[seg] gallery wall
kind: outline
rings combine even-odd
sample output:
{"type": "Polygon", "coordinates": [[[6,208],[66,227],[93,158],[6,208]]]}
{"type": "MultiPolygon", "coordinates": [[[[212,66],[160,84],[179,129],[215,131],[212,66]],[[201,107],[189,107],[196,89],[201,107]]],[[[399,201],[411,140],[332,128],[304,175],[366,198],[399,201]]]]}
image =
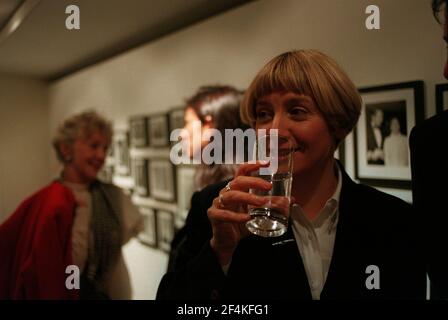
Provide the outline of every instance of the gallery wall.
{"type": "MultiPolygon", "coordinates": [[[[256,73],[269,59],[282,52],[293,49],[312,48],[325,52],[337,60],[348,73],[358,87],[371,86],[415,80],[423,80],[425,84],[426,117],[434,114],[434,84],[443,82],[442,67],[445,57],[441,26],[437,25],[432,16],[428,0],[342,0],[334,1],[294,0],[270,1],[264,0],[248,4],[210,19],[67,77],[52,84],[50,88],[49,123],[50,133],[67,116],[88,108],[95,108],[113,120],[116,130],[128,129],[129,118],[136,115],[162,112],[179,105],[201,85],[217,83],[230,84],[242,89],[246,88],[256,73]],[[365,26],[365,8],[370,4],[376,4],[380,9],[380,30],[367,30],[365,26]]],[[[154,298],[158,283],[166,267],[167,255],[154,254],[154,250],[132,241],[126,254],[134,286],[139,294],[137,298],[154,298]],[[148,273],[152,280],[148,283],[148,273]]],[[[354,174],[353,142],[350,136],[345,146],[346,151],[345,164],[350,175],[354,174]]],[[[383,189],[410,202],[410,190],[383,189]]],[[[57,172],[57,162],[51,159],[50,167],[52,173],[57,172]]]]}
{"type": "Polygon", "coordinates": [[[40,187],[49,182],[50,177],[49,162],[51,151],[49,130],[47,88],[45,83],[21,77],[0,74],[0,208],[0,223],[11,214],[22,200],[40,187]]]}

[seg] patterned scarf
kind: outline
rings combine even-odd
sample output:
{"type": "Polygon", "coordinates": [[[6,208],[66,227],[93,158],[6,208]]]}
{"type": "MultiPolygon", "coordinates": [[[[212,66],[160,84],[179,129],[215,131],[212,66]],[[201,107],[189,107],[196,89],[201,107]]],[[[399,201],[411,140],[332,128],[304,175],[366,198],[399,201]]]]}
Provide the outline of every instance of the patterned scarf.
{"type": "Polygon", "coordinates": [[[81,299],[97,299],[108,298],[106,293],[105,282],[111,270],[111,267],[117,262],[121,248],[122,240],[121,215],[119,211],[119,191],[116,187],[96,181],[90,186],[90,190],[92,197],[92,215],[90,227],[92,231],[89,239],[88,260],[88,264],[85,270],[81,294],[81,299]]]}

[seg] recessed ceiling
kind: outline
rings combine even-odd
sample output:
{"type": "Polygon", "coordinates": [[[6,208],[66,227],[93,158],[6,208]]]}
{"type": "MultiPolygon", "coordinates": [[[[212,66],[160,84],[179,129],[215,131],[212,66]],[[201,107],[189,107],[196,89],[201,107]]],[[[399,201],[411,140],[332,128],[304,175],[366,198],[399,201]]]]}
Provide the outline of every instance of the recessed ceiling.
{"type": "Polygon", "coordinates": [[[50,81],[58,79],[83,68],[163,36],[214,15],[251,1],[251,0],[65,0],[0,0],[0,33],[8,34],[0,43],[0,72],[27,76],[50,81]],[[78,5],[80,12],[80,30],[68,30],[65,25],[68,15],[65,8],[70,5],[78,5]],[[11,20],[27,3],[30,9],[18,28],[11,34],[4,32],[11,20]],[[30,6],[31,1],[38,4],[30,6]]]}

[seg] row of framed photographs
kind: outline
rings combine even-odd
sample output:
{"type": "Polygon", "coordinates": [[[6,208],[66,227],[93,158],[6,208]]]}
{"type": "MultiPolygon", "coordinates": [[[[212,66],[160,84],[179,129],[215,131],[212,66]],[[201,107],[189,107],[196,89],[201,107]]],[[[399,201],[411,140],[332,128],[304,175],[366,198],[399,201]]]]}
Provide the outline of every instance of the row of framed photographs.
{"type": "Polygon", "coordinates": [[[184,125],[184,108],[174,108],[167,113],[155,114],[147,116],[135,116],[130,119],[130,146],[138,148],[147,147],[165,147],[170,145],[170,132],[176,129],[182,128],[184,125]]]}
{"type": "MultiPolygon", "coordinates": [[[[359,89],[363,102],[363,106],[358,123],[353,132],[354,142],[354,156],[355,178],[362,183],[379,187],[403,189],[411,190],[411,178],[409,138],[412,128],[424,120],[425,101],[424,96],[424,81],[412,81],[371,87],[364,87],[359,89]]],[[[436,109],[438,113],[448,109],[448,84],[435,85],[436,109]]],[[[340,159],[346,156],[340,154],[340,159]]]]}
{"type": "Polygon", "coordinates": [[[162,250],[163,251],[169,253],[172,241],[175,233],[174,216],[173,212],[145,206],[140,206],[139,210],[144,219],[144,228],[138,236],[139,241],[145,245],[162,250]]]}
{"type": "Polygon", "coordinates": [[[129,144],[130,140],[130,135],[129,131],[122,130],[114,132],[113,142],[109,149],[108,158],[112,162],[114,167],[113,174],[121,176],[131,176],[131,164],[129,144]]]}
{"type": "Polygon", "coordinates": [[[184,225],[191,203],[191,197],[195,191],[194,184],[196,169],[195,165],[181,165],[175,166],[165,159],[136,159],[134,162],[134,168],[133,172],[135,173],[133,194],[143,198],[151,198],[166,203],[176,203],[177,210],[174,213],[174,220],[175,228],[179,229],[184,225]]]}
{"type": "Polygon", "coordinates": [[[139,158],[141,159],[132,159],[132,169],[134,180],[134,191],[138,196],[145,197],[151,197],[157,200],[163,201],[176,202],[175,176],[175,170],[174,166],[169,159],[160,158],[152,159],[139,158]]]}

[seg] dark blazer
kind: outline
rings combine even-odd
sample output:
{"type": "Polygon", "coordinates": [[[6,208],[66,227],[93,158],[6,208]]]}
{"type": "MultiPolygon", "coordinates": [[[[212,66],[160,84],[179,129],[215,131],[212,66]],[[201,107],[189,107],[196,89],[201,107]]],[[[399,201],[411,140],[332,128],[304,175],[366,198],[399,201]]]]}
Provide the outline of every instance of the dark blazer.
{"type": "MultiPolygon", "coordinates": [[[[344,171],[339,209],[339,217],[333,255],[326,282],[320,299],[387,299],[399,298],[424,299],[426,292],[426,275],[420,247],[420,233],[416,231],[415,222],[416,215],[410,205],[401,200],[364,185],[355,184],[344,171]],[[368,265],[377,265],[380,271],[380,289],[367,290],[366,280],[370,274],[365,273],[368,265]]],[[[209,244],[212,235],[211,228],[207,215],[207,210],[226,182],[222,182],[206,188],[193,196],[191,209],[187,220],[186,233],[178,248],[178,262],[175,268],[164,276],[159,286],[156,299],[311,299],[310,289],[301,256],[290,225],[289,229],[283,236],[274,238],[265,238],[253,235],[241,240],[233,256],[227,276],[223,272],[209,244]]]]}
{"type": "Polygon", "coordinates": [[[410,141],[413,197],[413,203],[418,211],[422,213],[425,235],[425,251],[428,256],[428,272],[431,283],[431,298],[441,298],[448,299],[448,207],[447,203],[448,193],[448,111],[445,111],[427,120],[411,130],[410,141]]]}

